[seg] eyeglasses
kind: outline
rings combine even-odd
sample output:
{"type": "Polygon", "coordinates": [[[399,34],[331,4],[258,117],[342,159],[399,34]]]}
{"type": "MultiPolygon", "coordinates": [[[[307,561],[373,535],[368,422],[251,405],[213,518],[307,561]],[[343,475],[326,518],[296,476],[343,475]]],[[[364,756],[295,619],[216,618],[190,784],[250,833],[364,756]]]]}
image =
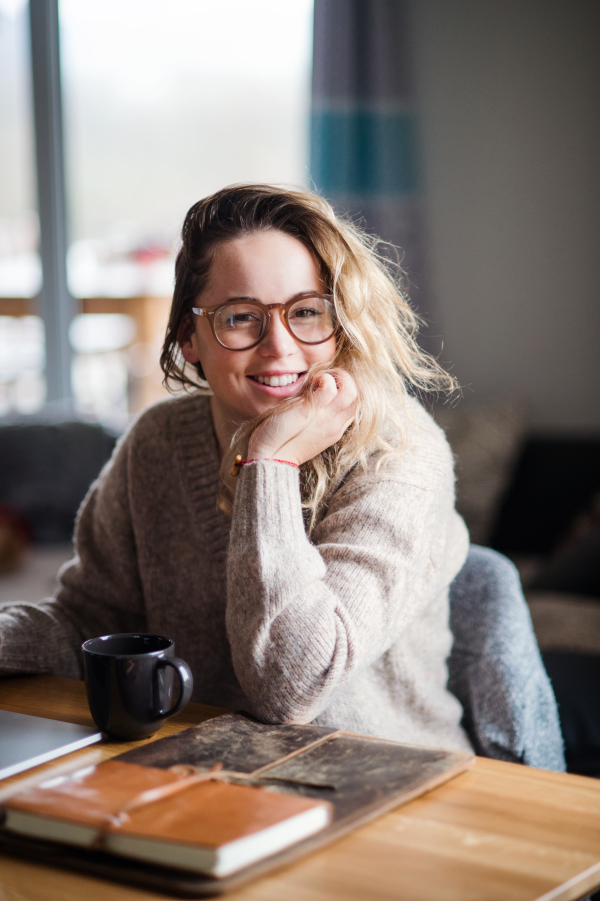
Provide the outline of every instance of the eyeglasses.
{"type": "Polygon", "coordinates": [[[290,299],[287,303],[263,304],[253,300],[238,299],[214,306],[202,308],[192,307],[194,315],[208,318],[215,338],[225,348],[238,351],[249,349],[259,344],[266,335],[273,311],[278,311],[285,327],[292,336],[302,343],[313,345],[324,343],[334,335],[336,324],[335,306],[331,295],[308,294],[290,299]]]}

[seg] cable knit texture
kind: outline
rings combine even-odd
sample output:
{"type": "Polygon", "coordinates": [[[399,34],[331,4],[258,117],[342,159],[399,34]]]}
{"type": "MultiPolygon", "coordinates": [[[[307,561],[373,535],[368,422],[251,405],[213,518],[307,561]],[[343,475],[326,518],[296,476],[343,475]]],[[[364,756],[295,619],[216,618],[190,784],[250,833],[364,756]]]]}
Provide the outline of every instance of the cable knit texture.
{"type": "Polygon", "coordinates": [[[419,744],[471,749],[460,723],[463,710],[448,689],[446,661],[452,642],[449,626],[448,586],[465,561],[469,542],[466,528],[454,509],[454,481],[451,453],[442,432],[416,401],[409,401],[410,440],[401,460],[383,464],[376,475],[374,457],[366,472],[357,467],[345,476],[309,541],[305,532],[297,469],[275,462],[248,463],[238,475],[232,520],[217,509],[219,461],[208,398],[196,395],[164,401],[147,410],[121,441],[83,503],[76,525],[76,557],[62,569],[57,596],[38,605],[15,602],[0,611],[0,673],[48,672],[81,678],[81,642],[106,633],[142,630],[169,636],[194,673],[196,700],[246,710],[268,722],[312,722],[419,744]]]}

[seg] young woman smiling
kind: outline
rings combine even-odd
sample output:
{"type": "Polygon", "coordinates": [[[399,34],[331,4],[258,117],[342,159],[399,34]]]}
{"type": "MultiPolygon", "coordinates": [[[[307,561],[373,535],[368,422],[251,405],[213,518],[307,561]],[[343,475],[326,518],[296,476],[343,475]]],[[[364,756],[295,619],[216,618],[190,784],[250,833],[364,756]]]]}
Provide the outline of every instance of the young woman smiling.
{"type": "Polygon", "coordinates": [[[183,227],[170,320],[161,359],[166,378],[188,391],[148,409],[126,434],[81,507],[76,526],[76,558],[62,570],[57,596],[38,605],[13,605],[0,613],[0,672],[51,672],[80,677],[79,647],[86,638],[107,633],[141,630],[168,635],[194,672],[195,700],[249,711],[268,722],[314,722],[405,741],[469,749],[458,701],[448,692],[446,660],[452,643],[448,622],[448,586],[467,558],[468,534],[455,510],[452,457],[444,436],[413,395],[415,389],[452,387],[451,379],[415,344],[416,318],[370,240],[336,217],[325,200],[307,193],[253,185],[229,187],[191,207],[183,227]]]}

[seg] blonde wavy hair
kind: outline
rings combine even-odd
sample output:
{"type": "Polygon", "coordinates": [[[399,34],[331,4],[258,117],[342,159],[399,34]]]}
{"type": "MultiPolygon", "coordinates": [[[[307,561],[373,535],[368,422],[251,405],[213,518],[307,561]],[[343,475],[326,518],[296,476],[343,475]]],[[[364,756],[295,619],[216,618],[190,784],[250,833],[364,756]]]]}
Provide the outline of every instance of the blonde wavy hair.
{"type": "Polygon", "coordinates": [[[334,298],[337,320],[335,359],[325,368],[322,364],[311,367],[300,396],[282,402],[272,411],[245,424],[236,435],[220,466],[223,483],[218,500],[220,508],[231,513],[235,482],[230,473],[237,452],[245,456],[251,432],[268,417],[277,416],[287,408],[307,401],[310,409],[315,380],[321,372],[338,367],[349,372],[359,389],[355,418],[338,443],[301,466],[302,497],[310,532],[341,477],[356,465],[364,467],[370,454],[379,453],[379,464],[402,453],[407,437],[406,399],[411,393],[455,390],[455,381],[416,341],[420,322],[401,288],[402,271],[379,252],[383,242],[365,233],[349,220],[337,216],[329,204],[319,195],[267,185],[231,185],[196,203],[186,215],[182,231],[182,245],[176,259],[174,296],[161,359],[165,386],[211,393],[200,364],[192,367],[183,360],[180,344],[193,328],[192,309],[206,285],[216,250],[223,244],[254,232],[277,229],[301,241],[314,256],[327,289],[334,298]],[[390,423],[397,435],[392,442],[388,439],[390,423]]]}

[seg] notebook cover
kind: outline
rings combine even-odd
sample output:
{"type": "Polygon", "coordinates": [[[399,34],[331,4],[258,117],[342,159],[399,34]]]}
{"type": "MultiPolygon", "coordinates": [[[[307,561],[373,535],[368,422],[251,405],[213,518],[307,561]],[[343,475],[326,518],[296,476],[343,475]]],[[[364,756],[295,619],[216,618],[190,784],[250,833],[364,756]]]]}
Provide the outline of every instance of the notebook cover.
{"type": "Polygon", "coordinates": [[[150,767],[122,764],[112,759],[95,766],[87,767],[54,779],[50,776],[38,784],[13,795],[4,802],[4,807],[46,817],[61,819],[98,829],[103,827],[110,816],[116,813],[136,794],[181,780],[176,774],[150,767]]]}
{"type": "Polygon", "coordinates": [[[14,795],[3,804],[7,809],[70,822],[118,834],[126,834],[185,844],[198,845],[212,849],[275,825],[317,806],[315,801],[286,793],[267,791],[263,788],[212,780],[193,784],[179,792],[129,812],[128,819],[120,826],[109,825],[109,818],[118,814],[127,802],[140,793],[182,781],[182,777],[166,770],[113,760],[39,784],[14,795]]]}
{"type": "Polygon", "coordinates": [[[426,748],[313,726],[276,726],[260,723],[245,715],[227,714],[169,737],[126,752],[113,760],[166,769],[175,765],[192,765],[205,770],[218,763],[241,774],[262,771],[261,781],[287,793],[330,802],[333,808],[332,823],[317,834],[230,876],[219,879],[123,859],[111,855],[13,835],[4,830],[0,834],[0,849],[45,862],[183,897],[204,897],[224,893],[322,846],[391,809],[428,791],[467,769],[475,758],[467,753],[426,748]]]}

